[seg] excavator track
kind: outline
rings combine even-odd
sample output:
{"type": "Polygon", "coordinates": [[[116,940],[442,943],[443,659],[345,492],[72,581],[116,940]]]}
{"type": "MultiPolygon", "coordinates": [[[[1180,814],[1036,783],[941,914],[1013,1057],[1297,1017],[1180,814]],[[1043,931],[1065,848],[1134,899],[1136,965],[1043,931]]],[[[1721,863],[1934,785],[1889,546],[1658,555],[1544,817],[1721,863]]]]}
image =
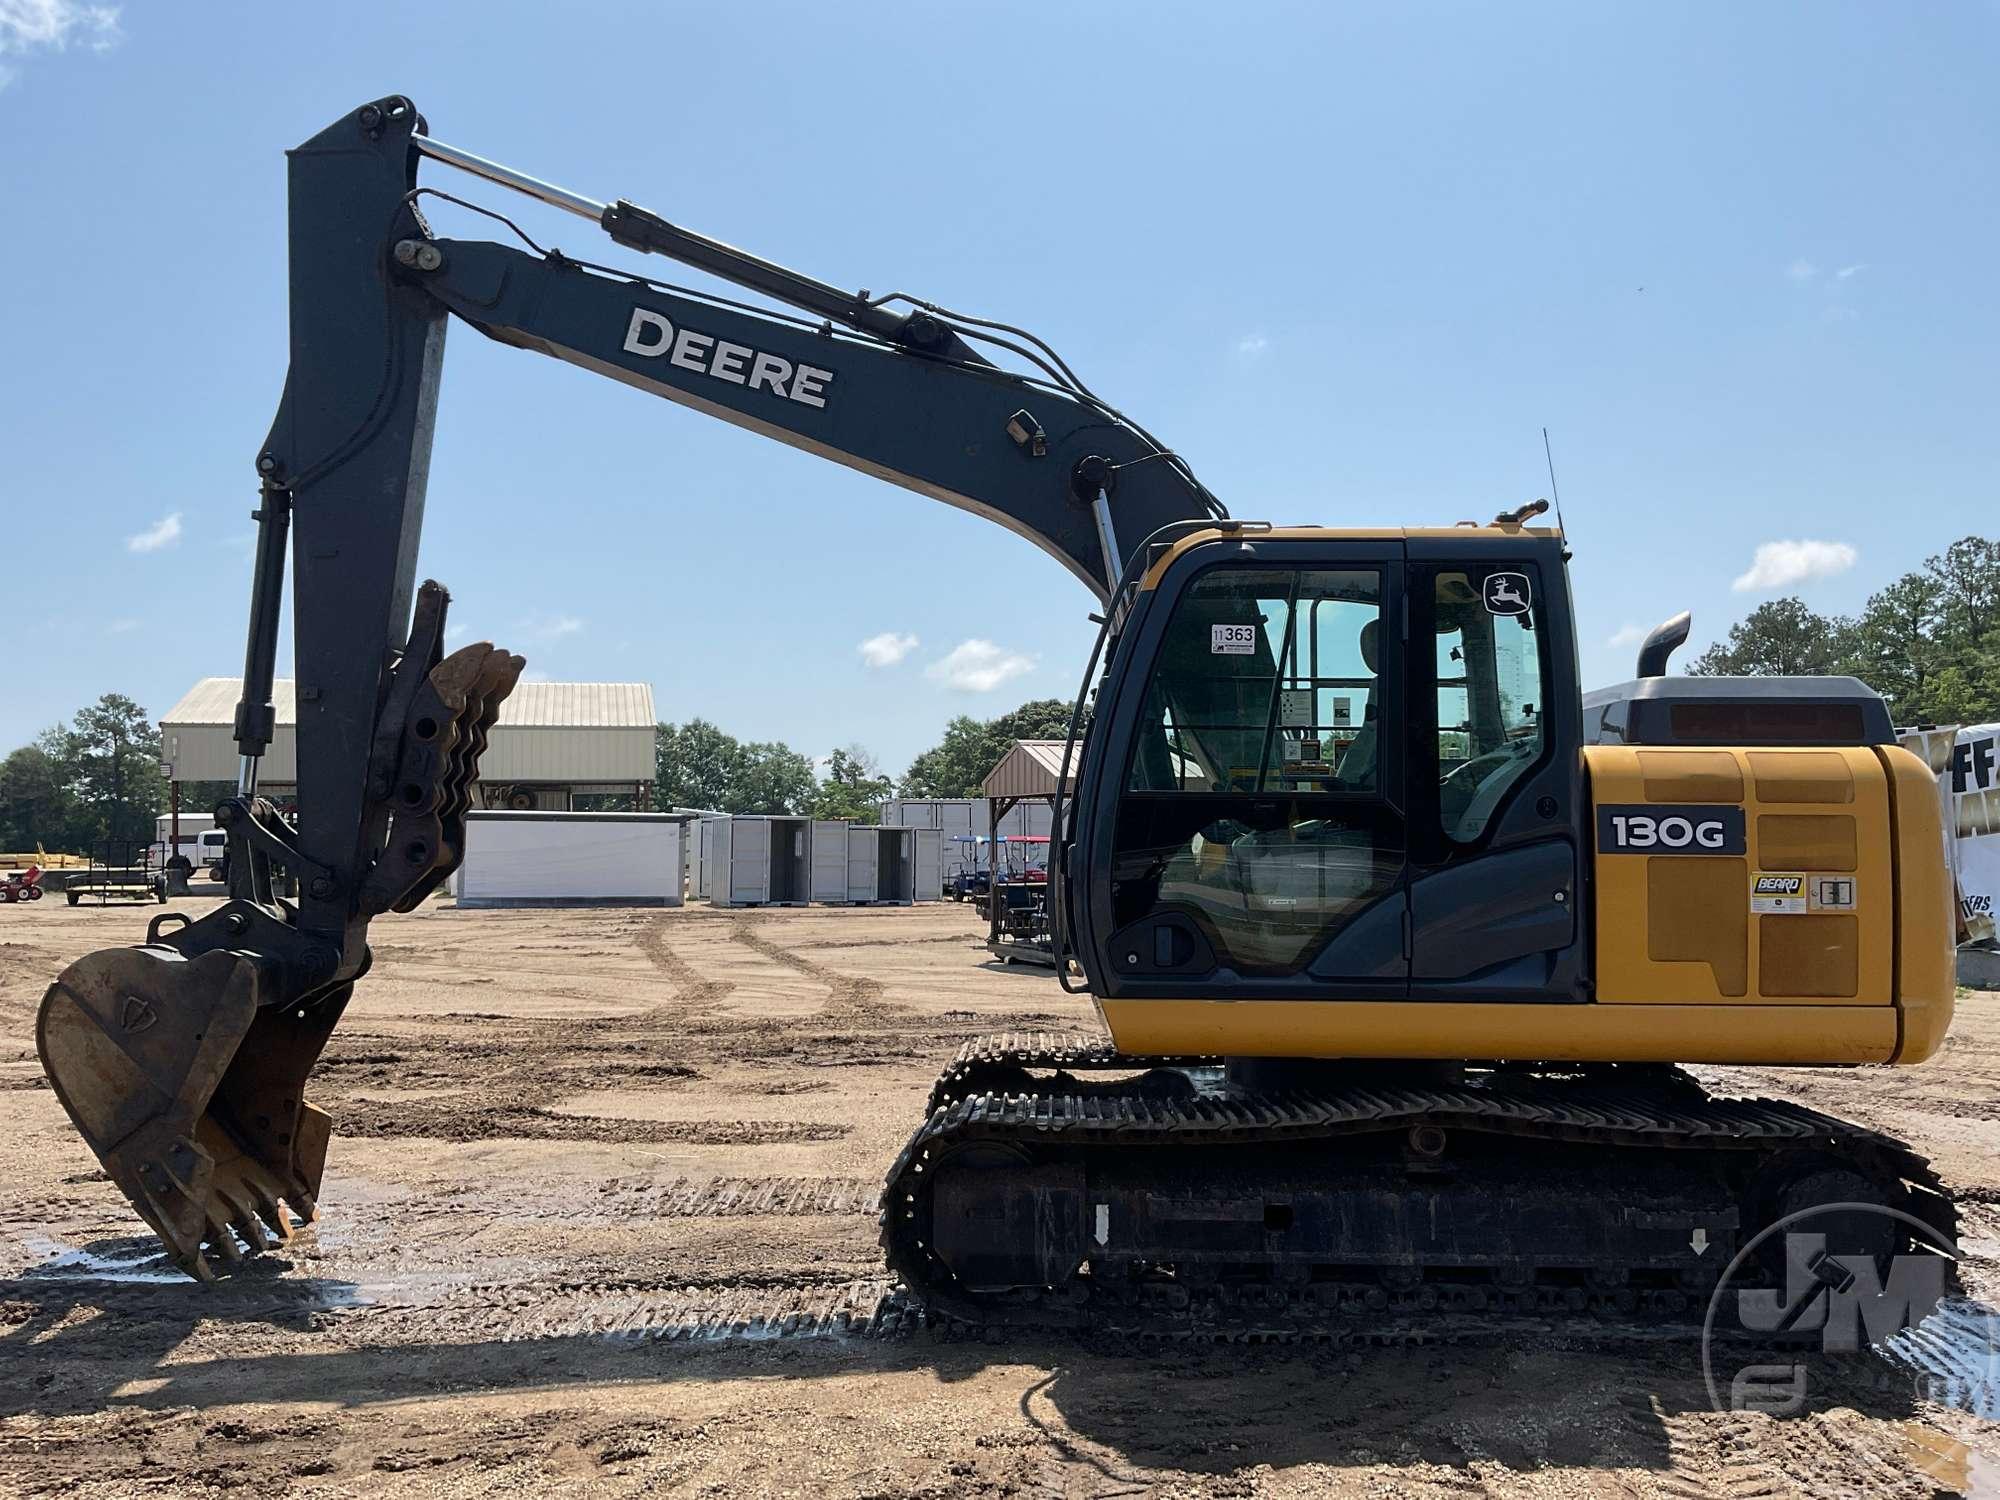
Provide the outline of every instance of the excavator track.
{"type": "Polygon", "coordinates": [[[1120,1054],[1110,1039],[1040,1031],[1003,1033],[975,1038],[965,1043],[934,1085],[926,1109],[926,1116],[974,1095],[1025,1092],[1087,1093],[1107,1087],[1104,1082],[1078,1079],[1073,1075],[1088,1072],[1153,1073],[1203,1067],[1221,1067],[1221,1058],[1194,1055],[1135,1058],[1120,1054]],[[1036,1080],[1031,1070],[1055,1070],[1056,1080],[1036,1080]]]}
{"type": "MultiPolygon", "coordinates": [[[[1766,1223],[1809,1203],[1864,1200],[1907,1212],[1949,1241],[1956,1214],[1929,1164],[1897,1139],[1783,1100],[1715,1098],[1684,1072],[1469,1071],[1463,1084],[1398,1080],[1384,1067],[1362,1082],[1261,1092],[1227,1084],[1219,1059],[1128,1057],[1098,1039],[1030,1033],[969,1042],[936,1084],[931,1113],[900,1154],[885,1182],[880,1238],[890,1267],[935,1319],[974,1328],[1085,1328],[1150,1337],[1394,1343],[1501,1333],[1527,1324],[1624,1336],[1686,1335],[1698,1329],[1722,1271],[1766,1223]]],[[[1767,1280],[1778,1269],[1756,1254],[1736,1272],[1732,1286],[1767,1280]]]]}

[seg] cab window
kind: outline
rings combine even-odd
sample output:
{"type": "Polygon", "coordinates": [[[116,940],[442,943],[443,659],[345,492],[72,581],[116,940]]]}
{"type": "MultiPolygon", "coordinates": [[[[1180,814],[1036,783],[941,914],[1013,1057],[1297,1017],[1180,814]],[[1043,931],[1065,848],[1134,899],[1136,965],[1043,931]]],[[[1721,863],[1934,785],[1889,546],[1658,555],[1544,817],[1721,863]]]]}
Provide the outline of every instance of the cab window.
{"type": "Polygon", "coordinates": [[[1381,781],[1375,718],[1381,645],[1381,578],[1378,571],[1216,569],[1198,580],[1179,604],[1151,680],[1141,741],[1135,748],[1127,784],[1134,791],[1237,792],[1375,790],[1381,781]]]}
{"type": "Polygon", "coordinates": [[[1441,571],[1435,579],[1437,769],[1441,820],[1447,837],[1458,843],[1479,842],[1511,789],[1541,760],[1546,746],[1543,645],[1538,594],[1532,570],[1441,571]]]}

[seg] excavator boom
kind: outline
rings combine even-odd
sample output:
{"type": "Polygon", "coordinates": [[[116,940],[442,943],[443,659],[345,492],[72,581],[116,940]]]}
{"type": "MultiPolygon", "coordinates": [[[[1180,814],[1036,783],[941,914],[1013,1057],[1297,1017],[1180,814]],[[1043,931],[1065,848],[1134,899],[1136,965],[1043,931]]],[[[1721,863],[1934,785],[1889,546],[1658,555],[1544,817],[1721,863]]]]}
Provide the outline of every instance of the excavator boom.
{"type": "Polygon", "coordinates": [[[480,751],[525,663],[485,642],[444,653],[448,593],[415,573],[447,327],[452,314],[497,341],[552,356],[993,520],[1035,543],[1105,600],[1140,542],[1163,527],[1225,514],[1181,460],[1088,391],[1048,347],[1017,330],[897,298],[846,292],[672,224],[628,202],[601,204],[431,139],[412,102],[396,95],[355,110],[289,154],[290,366],[278,415],[257,457],[259,534],[237,737],[243,767],[237,795],[217,809],[230,838],[231,900],[195,922],[155,921],[143,946],[86,955],[51,986],[37,1028],[42,1061],[74,1124],[183,1267],[208,1276],[204,1245],[226,1257],[284,1236],[314,1209],[330,1122],[302,1097],[306,1078],[368,961],[368,921],[418,904],[457,867],[480,751]],[[596,221],[622,247],[666,256],[801,311],[803,317],[598,266],[537,246],[497,212],[524,246],[437,238],[424,216],[418,166],[428,156],[596,221]],[[257,765],[273,734],[272,687],[288,544],[292,565],[298,724],[298,817],[293,827],[257,794],[257,765]],[[276,898],[270,872],[280,864],[300,878],[297,904],[276,898]],[[979,348],[1022,355],[1035,374],[997,368],[979,348]]]}

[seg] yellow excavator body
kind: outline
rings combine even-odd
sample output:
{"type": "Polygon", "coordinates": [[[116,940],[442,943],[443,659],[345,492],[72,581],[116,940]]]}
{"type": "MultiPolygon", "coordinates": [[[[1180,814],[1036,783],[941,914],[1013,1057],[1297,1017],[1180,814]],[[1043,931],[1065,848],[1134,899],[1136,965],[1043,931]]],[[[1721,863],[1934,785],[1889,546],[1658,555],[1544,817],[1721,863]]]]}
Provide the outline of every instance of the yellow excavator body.
{"type": "Polygon", "coordinates": [[[1477,1057],[1576,1062],[1679,1062],[1760,1065],[1915,1064],[1934,1055],[1951,1023],[1955,994],[1952,903],[1936,784],[1918,757],[1898,746],[1742,749],[1592,745],[1581,750],[1592,804],[1646,809],[1665,827],[1685,805],[1742,807],[1748,848],[1738,857],[1596,852],[1591,864],[1594,997],[1589,1003],[1361,1000],[1099,1000],[1099,1013],[1122,1051],[1137,1055],[1202,1053],[1270,1057],[1455,1059],[1477,1057]]]}

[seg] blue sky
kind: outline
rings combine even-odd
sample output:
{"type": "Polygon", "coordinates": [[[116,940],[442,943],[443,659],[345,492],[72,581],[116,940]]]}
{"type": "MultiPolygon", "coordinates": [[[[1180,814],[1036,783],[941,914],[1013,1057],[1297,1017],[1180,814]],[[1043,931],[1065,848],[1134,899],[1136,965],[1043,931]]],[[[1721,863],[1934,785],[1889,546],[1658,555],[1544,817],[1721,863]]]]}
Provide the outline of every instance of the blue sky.
{"type": "MultiPolygon", "coordinates": [[[[1182,451],[1238,516],[1341,525],[1453,522],[1547,493],[1539,429],[1551,428],[1572,545],[1587,685],[1626,676],[1638,632],[1691,606],[1697,647],[1761,599],[1791,588],[1836,611],[1967,531],[2000,532],[1998,230],[2000,10],[1993,5],[1053,5],[471,5],[316,7],[0,0],[0,284],[8,288],[0,374],[0,479],[14,645],[0,660],[0,749],[116,689],[160,712],[196,677],[240,670],[255,452],[275,408],[285,359],[283,150],[370,97],[410,93],[440,137],[601,199],[620,197],[838,284],[901,289],[1035,328],[1094,386],[1182,451]]],[[[459,327],[451,334],[421,569],[454,589],[457,618],[555,678],[650,680],[663,718],[700,717],[818,754],[857,740],[897,772],[959,711],[990,716],[1029,696],[1071,694],[1089,643],[1086,592],[1030,545],[985,522],[459,327]]],[[[527,229],[592,259],[624,255],[587,224],[518,202],[527,229]]]]}

